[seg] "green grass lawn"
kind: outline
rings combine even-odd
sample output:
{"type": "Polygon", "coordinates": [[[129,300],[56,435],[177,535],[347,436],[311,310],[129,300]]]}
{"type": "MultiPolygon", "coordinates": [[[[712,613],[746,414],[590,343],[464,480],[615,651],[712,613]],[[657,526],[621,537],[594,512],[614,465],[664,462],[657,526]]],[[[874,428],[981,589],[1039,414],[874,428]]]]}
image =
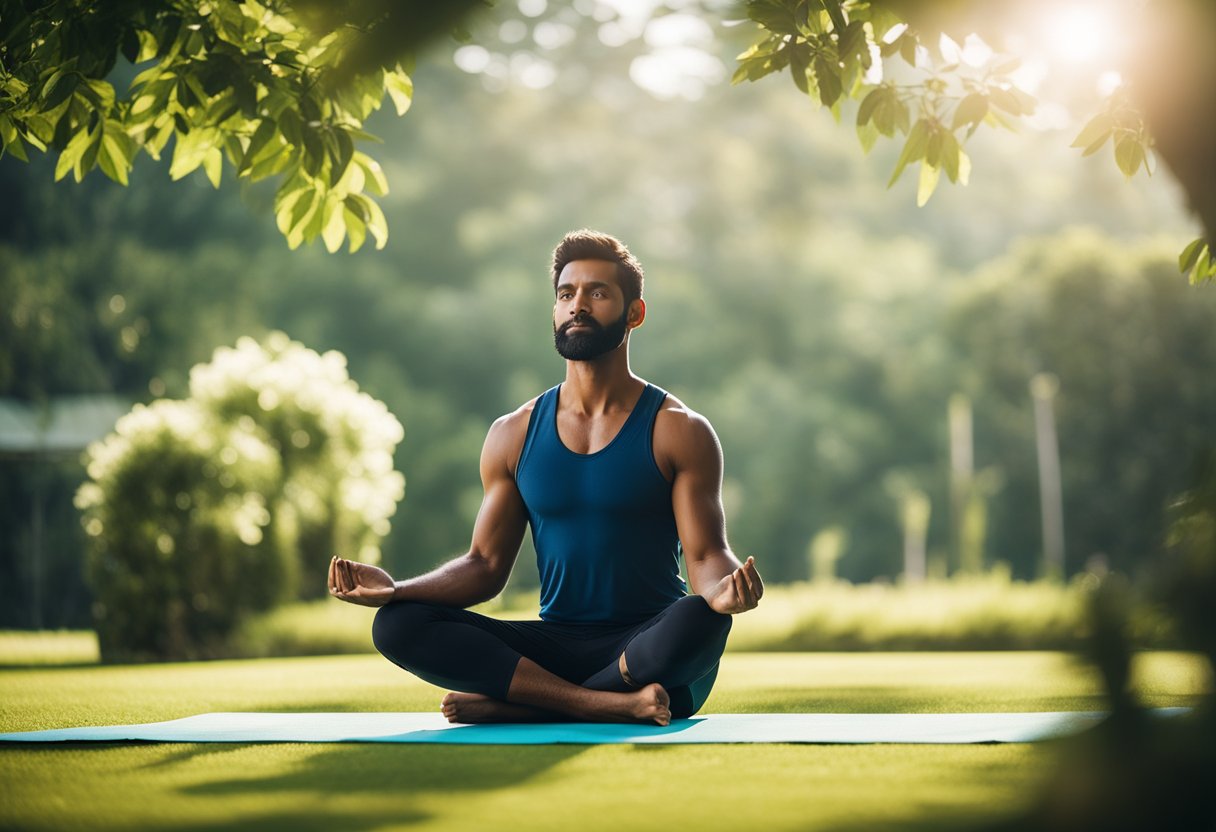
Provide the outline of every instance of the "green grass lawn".
{"type": "MultiPolygon", "coordinates": [[[[812,829],[949,829],[999,817],[1027,805],[1051,770],[1055,750],[1050,744],[947,746],[797,746],[793,745],[456,747],[439,745],[239,744],[78,744],[62,746],[0,746],[0,829],[217,829],[238,826],[311,830],[414,828],[487,830],[812,829]]],[[[413,679],[376,656],[344,656],[118,667],[11,667],[0,670],[0,731],[163,720],[209,711],[407,711],[436,709],[441,691],[413,679]]],[[[1057,653],[744,654],[727,655],[717,688],[703,712],[910,712],[1096,710],[1103,705],[1094,673],[1057,653]]],[[[1213,684],[1200,660],[1184,654],[1153,653],[1136,658],[1136,686],[1147,705],[1188,705],[1213,684]]]]}

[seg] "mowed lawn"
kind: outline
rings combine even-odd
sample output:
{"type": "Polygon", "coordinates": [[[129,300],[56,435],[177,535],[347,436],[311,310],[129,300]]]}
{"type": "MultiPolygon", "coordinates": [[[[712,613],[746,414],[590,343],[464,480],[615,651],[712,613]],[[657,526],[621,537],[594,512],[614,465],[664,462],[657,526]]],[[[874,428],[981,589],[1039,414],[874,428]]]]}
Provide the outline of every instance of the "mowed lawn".
{"type": "MultiPolygon", "coordinates": [[[[1053,745],[871,746],[783,745],[462,747],[437,745],[245,744],[80,744],[50,746],[0,745],[0,829],[284,829],[301,830],[428,829],[509,830],[843,830],[963,828],[1016,811],[1033,800],[1055,759],[1053,745]]],[[[0,669],[0,731],[166,720],[209,711],[410,711],[435,709],[442,693],[370,655],[161,665],[0,669]]],[[[1096,674],[1061,653],[727,654],[716,690],[703,712],[966,712],[1100,710],[1104,706],[1096,674]]],[[[1213,685],[1205,666],[1196,656],[1156,652],[1136,657],[1135,685],[1150,706],[1188,705],[1213,685]]]]}

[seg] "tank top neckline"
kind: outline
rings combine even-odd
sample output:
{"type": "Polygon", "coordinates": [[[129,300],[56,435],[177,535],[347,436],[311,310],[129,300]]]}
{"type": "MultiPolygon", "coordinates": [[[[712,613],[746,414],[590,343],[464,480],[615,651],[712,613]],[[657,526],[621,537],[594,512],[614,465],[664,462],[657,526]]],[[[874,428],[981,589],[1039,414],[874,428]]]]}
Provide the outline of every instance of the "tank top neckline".
{"type": "Polygon", "coordinates": [[[650,390],[654,386],[646,381],[644,387],[627,418],[609,442],[603,447],[593,452],[587,453],[580,453],[569,448],[562,439],[558,427],[558,416],[561,391],[565,383],[559,383],[554,389],[551,426],[554,437],[559,447],[575,458],[590,459],[605,453],[618,443],[639,416],[650,390]]]}

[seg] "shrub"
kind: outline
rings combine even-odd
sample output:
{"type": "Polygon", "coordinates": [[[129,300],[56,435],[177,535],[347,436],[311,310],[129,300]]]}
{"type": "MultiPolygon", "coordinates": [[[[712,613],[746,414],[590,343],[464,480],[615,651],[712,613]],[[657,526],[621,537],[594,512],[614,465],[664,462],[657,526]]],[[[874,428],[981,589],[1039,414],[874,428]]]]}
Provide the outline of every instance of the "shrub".
{"type": "Polygon", "coordinates": [[[403,435],[402,426],[384,404],[359,391],[347,373],[345,356],[333,350],[321,355],[275,331],[262,344],[249,337],[239,339],[235,348],[217,349],[211,362],[191,369],[190,397],[224,422],[256,426],[259,433],[277,452],[282,464],[283,489],[275,511],[276,522],[294,538],[299,557],[299,572],[307,578],[291,594],[306,597],[324,594],[324,568],[335,551],[365,562],[380,562],[379,543],[389,531],[389,520],[404,492],[404,477],[393,469],[393,451],[403,435]]]}
{"type": "Polygon", "coordinates": [[[138,405],[118,422],[114,433],[89,448],[88,481],[80,488],[76,499],[91,544],[87,560],[87,576],[95,594],[94,616],[102,656],[107,660],[208,657],[222,652],[222,641],[247,612],[267,609],[283,598],[294,564],[282,556],[283,548],[275,544],[266,495],[276,492],[281,471],[276,451],[247,425],[225,425],[192,402],[159,401],[147,407],[138,405]]]}
{"type": "Polygon", "coordinates": [[[268,610],[281,601],[323,592],[325,564],[335,550],[372,563],[380,560],[379,546],[404,488],[404,478],[392,468],[392,454],[403,430],[382,403],[361,392],[347,374],[344,357],[335,351],[321,355],[275,332],[262,343],[242,337],[235,348],[217,349],[211,362],[191,369],[191,399],[140,405],[120,420],[113,434],[89,448],[88,479],[76,497],[91,544],[86,572],[97,599],[94,612],[103,659],[194,658],[225,655],[227,638],[250,613],[268,610]]]}

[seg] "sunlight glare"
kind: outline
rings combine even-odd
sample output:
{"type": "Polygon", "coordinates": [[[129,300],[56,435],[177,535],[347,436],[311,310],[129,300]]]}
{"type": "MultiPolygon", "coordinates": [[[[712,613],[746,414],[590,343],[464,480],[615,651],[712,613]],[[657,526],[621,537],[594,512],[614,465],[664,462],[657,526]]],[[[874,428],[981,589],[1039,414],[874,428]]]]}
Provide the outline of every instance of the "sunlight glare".
{"type": "Polygon", "coordinates": [[[1046,44],[1053,55],[1068,62],[1077,64],[1090,63],[1104,57],[1109,57],[1114,50],[1117,30],[1112,14],[1113,8],[1110,4],[1089,2],[1062,4],[1043,15],[1043,25],[1046,44]]]}

